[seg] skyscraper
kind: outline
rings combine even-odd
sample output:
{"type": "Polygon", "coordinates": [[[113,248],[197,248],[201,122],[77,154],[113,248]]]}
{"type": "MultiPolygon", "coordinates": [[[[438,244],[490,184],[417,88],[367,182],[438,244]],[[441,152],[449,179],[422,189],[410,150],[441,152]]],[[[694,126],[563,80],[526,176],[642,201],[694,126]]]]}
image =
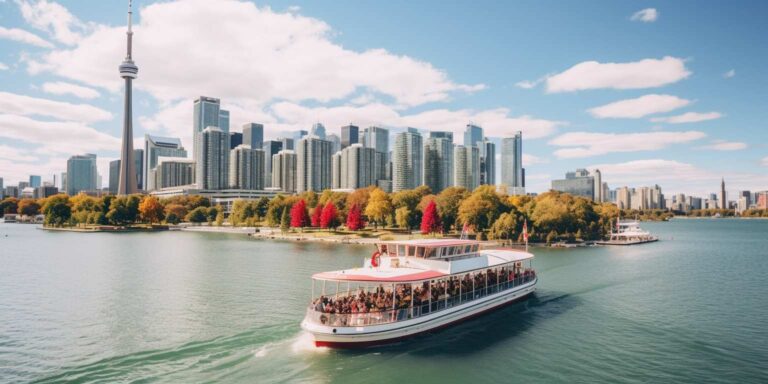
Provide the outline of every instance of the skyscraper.
{"type": "Polygon", "coordinates": [[[524,193],[524,182],[522,164],[522,134],[519,130],[514,137],[506,138],[502,139],[501,170],[501,183],[508,188],[508,193],[513,194],[520,194],[524,193]]]}
{"type": "Polygon", "coordinates": [[[282,150],[273,156],[272,161],[272,188],[278,188],[285,193],[292,193],[296,192],[297,171],[297,154],[292,150],[282,150]]]}
{"type": "Polygon", "coordinates": [[[109,180],[108,189],[110,194],[116,194],[118,189],[119,180],[120,172],[120,166],[121,160],[117,159],[109,162],[109,180]]]}
{"type": "Polygon", "coordinates": [[[326,130],[323,124],[318,122],[314,124],[313,125],[310,131],[310,134],[316,136],[321,139],[326,139],[326,130]]]}
{"type": "Polygon", "coordinates": [[[242,144],[243,144],[243,133],[239,132],[230,132],[230,149],[233,149],[238,146],[242,144]]]}
{"type": "Polygon", "coordinates": [[[333,169],[332,180],[333,188],[352,189],[364,188],[376,184],[374,163],[375,157],[375,149],[364,147],[359,143],[355,143],[333,155],[333,169]]]}
{"type": "MultiPolygon", "coordinates": [[[[201,96],[194,101],[193,122],[193,158],[195,162],[196,171],[195,169],[196,184],[198,188],[203,188],[204,181],[202,179],[205,174],[204,170],[205,164],[203,154],[202,132],[208,127],[219,127],[220,121],[220,100],[215,98],[201,96]]],[[[224,174],[225,180],[228,175],[224,174]]]]}
{"type": "MultiPolygon", "coordinates": [[[[133,148],[132,113],[132,80],[137,78],[138,68],[132,59],[132,2],[129,0],[128,15],[127,44],[127,56],[119,67],[120,76],[125,80],[124,111],[124,115],[122,135],[121,158],[120,174],[118,184],[118,195],[124,195],[138,193],[137,185],[135,164],[133,148]]],[[[70,186],[68,189],[73,190],[70,186]]]]}
{"type": "Polygon", "coordinates": [[[230,132],[230,112],[226,110],[220,109],[219,112],[219,123],[215,126],[218,126],[223,132],[228,133],[230,132]]]}
{"type": "Polygon", "coordinates": [[[190,159],[171,157],[158,157],[156,165],[149,173],[148,180],[149,188],[154,190],[159,189],[176,187],[189,185],[194,183],[194,171],[195,173],[194,161],[190,159]]]}
{"type": "Polygon", "coordinates": [[[453,150],[452,136],[448,137],[431,137],[427,139],[424,148],[424,159],[423,164],[424,168],[423,175],[425,185],[429,186],[433,193],[437,194],[453,184],[453,150]]]}
{"type": "MultiPolygon", "coordinates": [[[[97,184],[97,166],[96,162],[97,156],[94,154],[87,154],[83,155],[76,155],[69,158],[67,164],[66,193],[73,196],[82,191],[92,191],[98,189],[97,184]]],[[[135,181],[135,176],[129,178],[135,181]]],[[[122,166],[120,175],[122,178],[122,166]]]]}
{"type": "Polygon", "coordinates": [[[262,148],[264,152],[265,159],[264,176],[264,184],[265,188],[272,187],[272,160],[273,156],[283,149],[282,145],[283,145],[282,141],[273,140],[269,140],[264,142],[262,148]]]}
{"type": "Polygon", "coordinates": [[[720,209],[729,209],[728,204],[725,187],[724,178],[721,179],[721,183],[720,198],[719,196],[720,202],[720,209]]]}
{"type": "Polygon", "coordinates": [[[494,143],[487,138],[485,138],[481,144],[483,148],[482,152],[484,155],[481,161],[481,176],[480,185],[492,185],[496,184],[495,173],[496,173],[495,162],[495,150],[496,148],[494,143]]]}
{"type": "Polygon", "coordinates": [[[341,140],[339,136],[335,134],[331,133],[326,135],[326,140],[330,141],[332,144],[332,153],[335,153],[341,151],[341,140]]]}
{"type": "Polygon", "coordinates": [[[359,127],[351,124],[350,125],[341,127],[341,148],[343,149],[351,145],[359,142],[359,127]]]}
{"type": "MultiPolygon", "coordinates": [[[[137,187],[140,191],[145,189],[145,180],[143,172],[144,166],[143,166],[145,157],[143,149],[134,149],[134,156],[135,166],[134,168],[136,172],[135,177],[137,181],[137,187]]],[[[119,176],[121,161],[121,159],[111,161],[109,164],[108,187],[109,193],[116,194],[119,187],[119,176]]],[[[100,188],[100,181],[96,183],[100,188]]]]}
{"type": "Polygon", "coordinates": [[[473,191],[479,185],[480,163],[479,149],[477,146],[467,147],[463,145],[458,145],[454,147],[454,185],[458,187],[463,187],[469,191],[473,191]]]}
{"type": "Polygon", "coordinates": [[[429,138],[440,138],[447,139],[451,142],[453,142],[453,133],[448,131],[430,131],[429,138]]]}
{"type": "Polygon", "coordinates": [[[240,145],[230,152],[230,163],[229,184],[230,188],[252,190],[264,190],[264,151],[261,149],[253,149],[246,145],[240,145]]]}
{"type": "Polygon", "coordinates": [[[181,143],[181,139],[164,137],[145,134],[145,143],[143,153],[144,157],[142,173],[144,182],[144,189],[148,190],[152,190],[152,184],[149,180],[149,172],[156,167],[159,157],[166,157],[187,158],[187,152],[181,143]]]}
{"type": "Polygon", "coordinates": [[[423,181],[422,176],[423,168],[422,163],[423,153],[423,146],[422,137],[416,128],[408,128],[407,131],[397,134],[395,138],[395,145],[393,151],[393,159],[392,184],[393,192],[409,189],[413,189],[421,185],[423,181]]]}
{"type": "Polygon", "coordinates": [[[262,148],[264,140],[264,127],[262,124],[252,123],[248,123],[243,125],[243,139],[242,144],[248,145],[253,149],[258,149],[262,148]]]}
{"type": "Polygon", "coordinates": [[[471,123],[466,125],[464,136],[464,141],[463,145],[466,147],[475,146],[480,149],[480,156],[483,157],[484,156],[483,149],[481,145],[484,137],[483,128],[471,123]]]}
{"type": "Polygon", "coordinates": [[[604,200],[602,184],[603,184],[600,169],[595,169],[592,173],[594,181],[593,201],[599,203],[603,202],[604,200]]]}
{"type": "Polygon", "coordinates": [[[29,186],[35,188],[39,187],[42,185],[41,176],[37,175],[30,175],[29,178],[29,186]]]}
{"type": "Polygon", "coordinates": [[[389,180],[391,175],[388,173],[389,157],[389,130],[380,127],[372,126],[364,129],[363,138],[363,143],[364,147],[373,148],[376,152],[375,166],[376,180],[389,180]]]}
{"type": "Polygon", "coordinates": [[[202,189],[224,189],[228,188],[229,165],[229,134],[216,127],[208,127],[201,133],[201,157],[202,165],[200,174],[195,177],[199,177],[198,186],[202,189]]]}
{"type": "Polygon", "coordinates": [[[627,186],[616,189],[616,204],[619,209],[630,209],[632,205],[632,192],[627,186]]]}
{"type": "Polygon", "coordinates": [[[297,179],[296,188],[298,193],[309,191],[314,191],[318,192],[330,188],[332,175],[331,174],[331,142],[310,134],[298,141],[296,145],[297,165],[296,171],[297,175],[297,179]]]}

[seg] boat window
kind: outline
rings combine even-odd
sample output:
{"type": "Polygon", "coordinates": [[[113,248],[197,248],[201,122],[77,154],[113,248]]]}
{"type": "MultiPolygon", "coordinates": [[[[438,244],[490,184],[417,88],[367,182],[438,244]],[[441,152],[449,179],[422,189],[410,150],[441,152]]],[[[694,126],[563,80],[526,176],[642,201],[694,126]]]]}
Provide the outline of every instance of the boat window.
{"type": "Polygon", "coordinates": [[[397,256],[405,256],[405,246],[403,245],[398,245],[397,248],[397,256]]]}
{"type": "Polygon", "coordinates": [[[453,254],[456,255],[457,255],[461,253],[461,247],[457,246],[452,247],[453,249],[453,254]]]}
{"type": "Polygon", "coordinates": [[[434,258],[437,250],[434,248],[427,248],[425,258],[434,258]]]}
{"type": "Polygon", "coordinates": [[[425,253],[425,248],[423,247],[417,247],[416,250],[416,257],[418,257],[423,258],[425,253]]]}
{"type": "Polygon", "coordinates": [[[471,245],[467,245],[465,248],[465,253],[470,253],[472,251],[472,247],[471,245]]]}

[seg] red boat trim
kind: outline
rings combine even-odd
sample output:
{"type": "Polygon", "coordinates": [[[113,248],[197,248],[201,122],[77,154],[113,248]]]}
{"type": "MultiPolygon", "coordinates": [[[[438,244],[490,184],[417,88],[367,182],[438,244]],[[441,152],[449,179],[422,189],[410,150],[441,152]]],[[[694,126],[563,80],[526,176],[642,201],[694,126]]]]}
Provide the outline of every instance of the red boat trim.
{"type": "Polygon", "coordinates": [[[355,281],[391,282],[405,282],[417,280],[423,280],[443,277],[448,275],[435,271],[423,271],[425,272],[414,273],[405,275],[393,276],[389,277],[385,276],[380,277],[367,275],[344,274],[323,272],[313,275],[313,278],[317,279],[332,280],[355,281]]]}

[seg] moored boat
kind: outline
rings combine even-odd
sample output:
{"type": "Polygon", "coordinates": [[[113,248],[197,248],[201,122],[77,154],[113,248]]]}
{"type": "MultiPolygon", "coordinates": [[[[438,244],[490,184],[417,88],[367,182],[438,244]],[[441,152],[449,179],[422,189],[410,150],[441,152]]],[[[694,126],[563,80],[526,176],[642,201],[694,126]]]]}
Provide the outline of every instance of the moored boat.
{"type": "Polygon", "coordinates": [[[428,239],[376,243],[376,250],[360,268],[318,273],[314,275],[312,299],[301,327],[311,333],[317,346],[348,348],[390,343],[422,333],[446,327],[527,297],[534,292],[537,277],[532,265],[534,255],[525,251],[508,249],[480,249],[480,243],[472,240],[428,239]]]}
{"type": "Polygon", "coordinates": [[[623,221],[617,219],[617,223],[616,230],[611,232],[610,237],[608,240],[597,241],[596,244],[607,245],[632,245],[658,241],[658,237],[653,235],[649,232],[640,228],[639,222],[636,220],[623,221]]]}

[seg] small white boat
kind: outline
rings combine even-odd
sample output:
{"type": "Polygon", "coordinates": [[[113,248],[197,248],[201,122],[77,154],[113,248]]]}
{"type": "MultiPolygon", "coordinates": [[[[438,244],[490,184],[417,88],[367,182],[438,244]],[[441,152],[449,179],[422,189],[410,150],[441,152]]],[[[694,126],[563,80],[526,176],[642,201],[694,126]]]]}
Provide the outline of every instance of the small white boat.
{"type": "Polygon", "coordinates": [[[596,244],[607,245],[630,245],[639,244],[658,241],[658,237],[651,234],[647,231],[640,228],[639,222],[636,220],[622,221],[617,219],[617,230],[611,232],[609,240],[597,241],[596,244]]]}
{"type": "Polygon", "coordinates": [[[318,273],[314,275],[312,299],[301,327],[313,335],[315,345],[340,348],[361,347],[394,342],[422,333],[439,329],[526,298],[534,292],[538,277],[532,267],[533,254],[524,251],[507,249],[480,250],[480,243],[472,240],[430,239],[386,242],[378,244],[375,252],[360,268],[318,273]]]}

